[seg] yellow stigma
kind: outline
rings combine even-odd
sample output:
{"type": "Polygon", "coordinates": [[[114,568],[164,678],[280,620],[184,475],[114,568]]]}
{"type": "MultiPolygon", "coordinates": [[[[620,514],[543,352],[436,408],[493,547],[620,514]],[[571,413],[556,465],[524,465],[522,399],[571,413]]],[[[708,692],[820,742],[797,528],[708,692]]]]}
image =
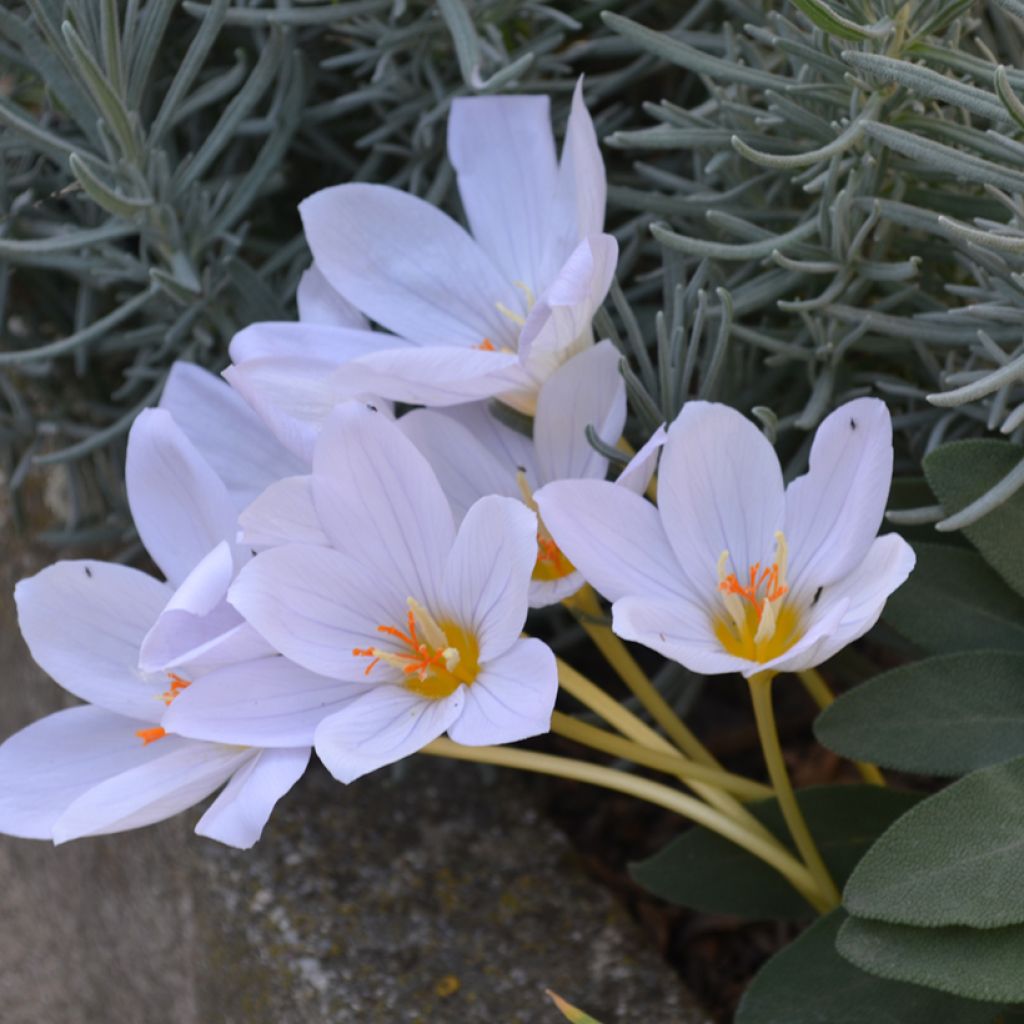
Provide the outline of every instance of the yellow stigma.
{"type": "Polygon", "coordinates": [[[723,551],[718,562],[719,590],[725,613],[714,617],[712,624],[716,637],[728,653],[744,659],[764,663],[780,656],[792,647],[804,633],[799,609],[785,599],[789,591],[786,581],[788,550],[784,534],[780,531],[775,533],[776,546],[775,561],[763,570],[759,561],[750,566],[746,582],[742,584],[735,574],[726,574],[725,570],[729,559],[729,551],[723,551]]]}
{"type": "Polygon", "coordinates": [[[436,620],[425,607],[410,596],[407,600],[409,608],[405,630],[388,624],[378,626],[378,631],[391,638],[396,649],[385,650],[375,646],[353,649],[353,656],[372,658],[364,673],[369,676],[375,667],[382,662],[400,670],[404,676],[403,683],[407,689],[431,700],[449,696],[462,685],[472,685],[479,672],[479,644],[476,636],[451,620],[436,620]]]}

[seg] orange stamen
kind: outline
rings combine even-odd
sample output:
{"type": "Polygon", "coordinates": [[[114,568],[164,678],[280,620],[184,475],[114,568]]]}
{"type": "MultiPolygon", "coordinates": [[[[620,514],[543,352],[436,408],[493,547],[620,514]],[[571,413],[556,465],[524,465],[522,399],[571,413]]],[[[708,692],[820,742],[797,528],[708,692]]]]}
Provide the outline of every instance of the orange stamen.
{"type": "Polygon", "coordinates": [[[180,695],[181,691],[187,688],[191,685],[191,681],[184,678],[173,672],[166,673],[171,681],[170,687],[159,698],[164,704],[168,706],[180,695]]]}
{"type": "Polygon", "coordinates": [[[494,345],[489,338],[485,338],[478,344],[471,347],[477,350],[494,352],[496,349],[494,345]]]}
{"type": "MultiPolygon", "coordinates": [[[[393,663],[397,660],[404,675],[415,675],[423,682],[432,669],[446,666],[445,649],[432,650],[430,646],[419,638],[416,628],[415,614],[411,609],[408,613],[408,633],[402,632],[399,628],[387,625],[377,626],[378,631],[395,638],[407,651],[386,652],[386,659],[393,663]]],[[[352,654],[357,657],[369,657],[373,659],[363,674],[369,676],[373,669],[382,659],[381,652],[373,646],[366,648],[353,648],[352,654]]]]}
{"type": "Polygon", "coordinates": [[[754,608],[759,621],[766,603],[777,601],[788,592],[788,587],[780,582],[780,570],[778,564],[774,563],[762,571],[758,561],[749,567],[749,583],[745,586],[740,583],[735,574],[729,574],[720,582],[719,587],[723,593],[735,595],[750,602],[754,608]],[[762,597],[757,596],[763,587],[764,593],[762,597]]]}
{"type": "Polygon", "coordinates": [[[136,731],[135,735],[143,741],[143,745],[147,746],[151,743],[161,739],[166,735],[166,731],[161,727],[153,727],[136,731]]]}

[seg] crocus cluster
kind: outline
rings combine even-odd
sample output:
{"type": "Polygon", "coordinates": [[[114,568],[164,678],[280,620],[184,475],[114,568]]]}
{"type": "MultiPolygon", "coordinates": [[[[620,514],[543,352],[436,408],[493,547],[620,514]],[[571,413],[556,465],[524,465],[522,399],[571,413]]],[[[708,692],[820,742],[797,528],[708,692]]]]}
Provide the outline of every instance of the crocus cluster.
{"type": "Polygon", "coordinates": [[[511,743],[548,731],[558,689],[557,659],[545,643],[523,635],[529,610],[568,599],[587,582],[613,603],[614,631],[702,673],[779,671],[815,665],[867,630],[913,565],[911,550],[896,536],[876,538],[891,477],[891,424],[882,402],[861,398],[835,411],[818,429],[807,474],[786,487],[769,442],[738,411],[694,401],[611,481],[609,461],[588,439],[589,429],[608,447],[621,442],[627,404],[616,349],[593,335],[592,320],[610,285],[618,249],[603,227],[606,180],[594,129],[577,87],[559,158],[544,96],[455,99],[448,124],[448,146],[470,232],[423,200],[377,184],[345,184],[316,193],[300,207],[313,262],[298,287],[299,321],[249,325],[233,339],[226,383],[190,364],[174,367],[159,407],[141,414],[129,432],[126,493],[140,539],[160,575],[95,560],[62,561],[17,584],[16,601],[23,635],[38,665],[84,704],[51,714],[0,745],[0,831],[55,842],[138,827],[166,818],[220,791],[196,826],[199,833],[242,848],[256,842],[275,804],[303,773],[312,752],[343,783],[423,749],[442,734],[467,747],[511,743]],[[645,497],[659,458],[657,506],[645,497]]]}

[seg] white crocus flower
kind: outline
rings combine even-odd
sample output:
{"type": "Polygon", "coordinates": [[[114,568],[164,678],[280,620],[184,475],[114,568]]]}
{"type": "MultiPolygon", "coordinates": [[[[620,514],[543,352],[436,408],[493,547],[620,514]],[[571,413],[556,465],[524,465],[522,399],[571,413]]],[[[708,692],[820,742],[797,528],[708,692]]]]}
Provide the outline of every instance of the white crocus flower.
{"type": "Polygon", "coordinates": [[[613,630],[624,638],[641,643],[699,673],[739,672],[748,677],[764,671],[800,671],[821,663],[875,625],[889,594],[905,580],[915,563],[911,547],[896,534],[877,537],[892,477],[891,417],[882,401],[864,398],[843,405],[820,424],[811,449],[809,471],[784,488],[779,462],[770,444],[748,419],[726,406],[691,401],[670,428],[659,468],[658,508],[627,490],[600,481],[565,481],[551,484],[535,495],[544,520],[557,543],[593,586],[613,603],[613,630]]]}
{"type": "Polygon", "coordinates": [[[231,603],[286,657],[324,678],[367,687],[364,694],[324,719],[315,731],[315,750],[334,776],[346,782],[416,751],[445,732],[456,742],[472,745],[513,742],[548,730],[557,688],[555,658],[545,643],[520,637],[527,613],[527,593],[536,555],[536,516],[521,503],[493,495],[474,504],[457,529],[448,501],[427,461],[389,419],[359,403],[346,403],[333,412],[317,443],[309,485],[319,523],[331,547],[298,542],[264,551],[245,567],[230,592],[231,603]]]}
{"type": "Polygon", "coordinates": [[[247,554],[235,544],[235,504],[228,490],[164,410],[151,410],[141,415],[130,433],[127,474],[128,498],[144,545],[166,576],[167,583],[125,566],[95,561],[62,561],[19,583],[15,593],[21,630],[35,661],[69,692],[90,703],[55,713],[23,729],[0,746],[0,831],[18,836],[62,841],[143,826],[172,816],[228,784],[200,820],[197,833],[245,848],[256,841],[275,803],[301,775],[309,758],[309,743],[265,749],[182,739],[168,734],[163,723],[169,708],[190,689],[201,689],[221,675],[241,674],[257,688],[271,678],[301,683],[306,672],[278,657],[224,600],[224,593],[247,554]]]}
{"type": "MultiPolygon", "coordinates": [[[[585,430],[592,425],[603,442],[613,446],[620,439],[626,416],[625,386],[618,369],[620,357],[611,342],[606,340],[566,362],[540,387],[531,438],[501,423],[482,403],[442,410],[418,409],[400,418],[398,425],[428,459],[452,505],[457,521],[461,520],[476,501],[491,493],[517,498],[536,510],[532,492],[554,480],[582,478],[605,479],[609,461],[588,443],[585,430]]],[[[576,592],[584,582],[539,520],[537,558],[530,585],[530,606],[541,607],[558,602],[576,592]]]]}
{"type": "Polygon", "coordinates": [[[618,255],[614,238],[602,233],[606,187],[603,163],[579,85],[574,95],[561,161],[556,160],[547,96],[480,97],[455,99],[449,119],[449,150],[472,235],[431,204],[387,186],[357,183],[327,188],[301,203],[300,211],[318,275],[345,300],[390,333],[363,330],[352,318],[251,325],[233,339],[228,379],[276,429],[281,407],[317,426],[338,398],[372,394],[408,403],[442,407],[495,396],[532,415],[538,386],[571,356],[592,344],[591,320],[609,288],[618,255]]]}

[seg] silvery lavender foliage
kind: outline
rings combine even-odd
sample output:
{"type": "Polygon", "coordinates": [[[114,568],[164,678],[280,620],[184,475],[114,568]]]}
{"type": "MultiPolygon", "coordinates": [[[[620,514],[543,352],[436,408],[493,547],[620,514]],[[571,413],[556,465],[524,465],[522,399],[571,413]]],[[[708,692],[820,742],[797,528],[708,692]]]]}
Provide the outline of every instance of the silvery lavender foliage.
{"type": "MultiPolygon", "coordinates": [[[[760,374],[730,399],[767,407],[761,412],[772,431],[808,430],[839,400],[876,388],[890,399],[909,454],[918,459],[941,441],[997,429],[1017,440],[1024,438],[1024,276],[1023,188],[1024,73],[1020,72],[1024,7],[1018,0],[979,5],[956,0],[849,2],[830,5],[814,0],[775,5],[728,0],[702,7],[700,21],[663,29],[608,13],[605,22],[636,49],[693,73],[678,93],[644,105],[645,121],[611,135],[607,144],[636,157],[634,182],[613,189],[613,201],[652,216],[651,233],[685,271],[732,295],[731,308],[708,299],[700,312],[713,323],[732,315],[730,359],[744,361],[756,350],[760,374]]],[[[952,530],[973,521],[1024,483],[1024,463],[976,505],[939,525],[952,530]]],[[[678,406],[678,376],[663,373],[645,379],[648,398],[670,415],[678,406]]],[[[939,510],[925,509],[916,519],[939,518],[939,510]]]]}
{"type": "MultiPolygon", "coordinates": [[[[250,320],[288,316],[296,278],[308,258],[294,211],[298,198],[342,179],[389,182],[456,210],[443,130],[451,96],[484,91],[544,91],[553,96],[557,124],[579,73],[605,142],[611,182],[609,220],[622,245],[619,283],[598,326],[624,347],[636,442],[691,396],[716,397],[757,413],[797,466],[811,429],[839,400],[881,388],[894,406],[908,470],[938,441],[997,428],[1018,440],[1024,431],[1020,264],[1024,241],[1020,207],[1024,73],[1019,72],[1024,4],[928,0],[923,2],[699,0],[687,8],[655,2],[556,4],[502,0],[287,2],[283,0],[27,0],[0,11],[2,190],[7,215],[0,223],[0,417],[10,482],[16,489],[37,462],[65,461],[72,469],[72,523],[77,531],[118,505],[122,437],[137,410],[155,399],[170,361],[185,357],[219,369],[231,334],[250,320]]],[[[997,499],[1024,480],[1020,470],[992,496],[997,499]]]]}

